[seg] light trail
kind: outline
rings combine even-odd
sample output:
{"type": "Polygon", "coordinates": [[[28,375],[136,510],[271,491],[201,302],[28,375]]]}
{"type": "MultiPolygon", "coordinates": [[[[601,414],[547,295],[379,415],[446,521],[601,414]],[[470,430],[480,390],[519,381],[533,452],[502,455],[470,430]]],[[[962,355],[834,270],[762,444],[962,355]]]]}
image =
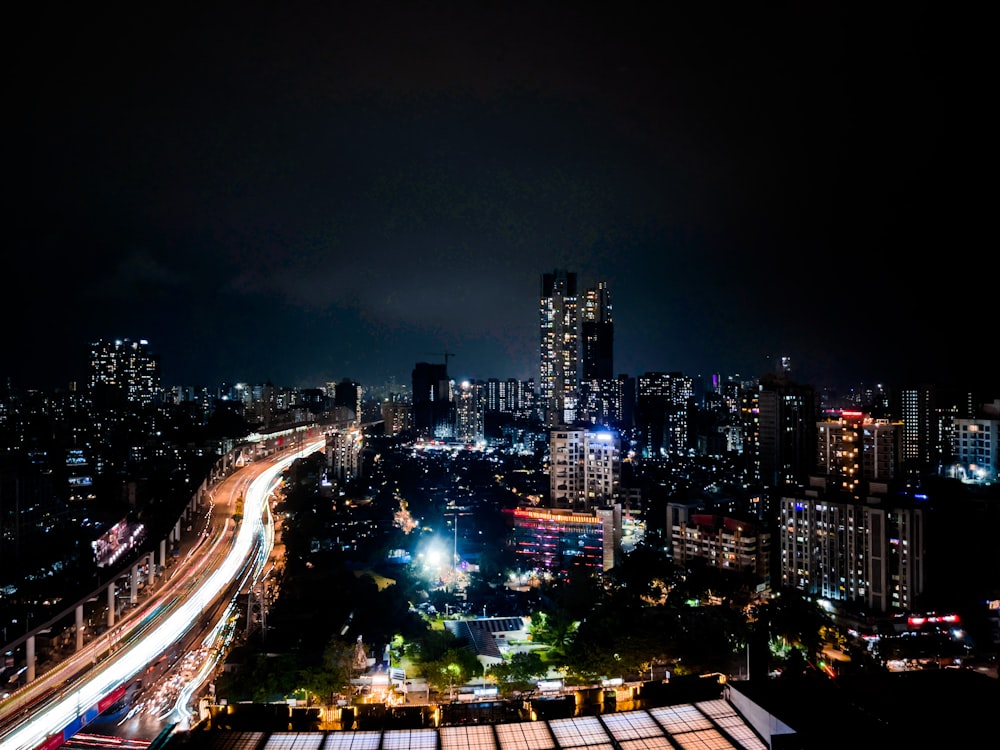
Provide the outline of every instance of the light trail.
{"type": "MultiPolygon", "coordinates": [[[[269,510],[268,499],[280,482],[280,473],[297,460],[324,446],[324,440],[316,440],[286,457],[281,458],[251,481],[244,496],[244,516],[236,531],[231,550],[222,562],[186,600],[178,605],[167,618],[145,635],[129,645],[109,663],[87,674],[81,687],[70,687],[56,702],[41,707],[0,739],[0,750],[32,750],[46,744],[49,738],[62,732],[114,690],[135,676],[202,618],[204,612],[227,586],[243,571],[252,552],[260,553],[260,539],[264,538],[269,546],[273,543],[273,537],[267,533],[263,519],[264,509],[269,510]]],[[[265,562],[270,551],[269,547],[263,556],[265,562]]],[[[156,618],[162,605],[152,613],[156,618]]]]}

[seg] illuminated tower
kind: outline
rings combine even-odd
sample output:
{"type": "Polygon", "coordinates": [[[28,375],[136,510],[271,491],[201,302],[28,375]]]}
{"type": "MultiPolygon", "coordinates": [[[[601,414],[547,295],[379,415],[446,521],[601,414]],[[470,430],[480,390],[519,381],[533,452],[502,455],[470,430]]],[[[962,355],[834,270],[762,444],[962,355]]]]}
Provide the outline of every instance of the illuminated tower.
{"type": "Polygon", "coordinates": [[[586,289],[581,297],[580,310],[581,375],[579,417],[593,424],[607,424],[621,421],[620,398],[616,397],[618,390],[613,371],[613,352],[614,328],[610,293],[605,282],[601,282],[595,287],[586,289]]]}
{"type": "Polygon", "coordinates": [[[576,273],[558,270],[542,274],[540,301],[540,362],[539,373],[541,405],[544,410],[546,425],[574,424],[576,418],[578,390],[579,344],[579,329],[576,273]]]}
{"type": "Polygon", "coordinates": [[[562,428],[551,430],[549,436],[550,468],[550,507],[585,511],[618,503],[620,499],[621,465],[621,453],[620,438],[616,432],[602,428],[562,428]]]}

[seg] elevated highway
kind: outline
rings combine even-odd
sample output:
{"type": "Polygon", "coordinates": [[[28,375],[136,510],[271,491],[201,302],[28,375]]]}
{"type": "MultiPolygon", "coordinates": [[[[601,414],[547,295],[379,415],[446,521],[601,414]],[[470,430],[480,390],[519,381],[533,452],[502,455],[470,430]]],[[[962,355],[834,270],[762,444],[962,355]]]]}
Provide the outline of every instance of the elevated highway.
{"type": "Polygon", "coordinates": [[[195,494],[168,538],[160,543],[160,568],[151,554],[65,612],[4,648],[10,650],[22,647],[27,683],[0,696],[0,750],[28,750],[57,748],[121,698],[130,683],[195,627],[210,628],[215,624],[207,621],[221,597],[232,597],[260,576],[274,541],[268,500],[280,482],[281,473],[295,460],[325,448],[325,431],[315,426],[272,438],[270,445],[236,448],[220,460],[220,469],[195,494]],[[35,666],[34,638],[67,618],[74,619],[75,650],[41,674],[35,666]],[[87,635],[83,617],[87,606],[106,601],[106,627],[101,635],[87,635]],[[118,607],[121,579],[130,580],[127,606],[118,607]],[[145,565],[150,573],[141,596],[138,590],[139,569],[145,565]],[[168,545],[185,553],[168,565],[166,550],[168,545]],[[191,527],[186,544],[180,544],[182,532],[191,527]],[[232,518],[242,503],[242,521],[232,518]]]}

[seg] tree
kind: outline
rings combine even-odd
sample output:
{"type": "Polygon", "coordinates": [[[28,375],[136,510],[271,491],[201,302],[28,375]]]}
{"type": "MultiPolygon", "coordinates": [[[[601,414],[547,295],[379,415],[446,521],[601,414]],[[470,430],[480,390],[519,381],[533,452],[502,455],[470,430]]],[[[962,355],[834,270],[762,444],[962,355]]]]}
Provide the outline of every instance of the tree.
{"type": "Polygon", "coordinates": [[[296,689],[300,687],[298,683],[299,668],[296,658],[289,654],[273,656],[258,654],[253,657],[240,669],[218,687],[219,693],[226,692],[229,699],[234,702],[248,700],[259,703],[266,703],[293,695],[296,689]]]}
{"type": "Polygon", "coordinates": [[[448,630],[430,630],[409,645],[407,653],[420,675],[424,677],[432,688],[439,692],[467,682],[482,671],[475,653],[468,648],[466,639],[457,637],[448,630]]]}
{"type": "Polygon", "coordinates": [[[543,643],[551,647],[556,658],[561,658],[572,641],[579,624],[566,609],[556,609],[548,612],[540,611],[532,616],[531,634],[534,642],[543,643]]]}
{"type": "Polygon", "coordinates": [[[330,639],[324,652],[321,665],[307,669],[305,675],[306,687],[314,694],[323,698],[339,693],[349,692],[350,681],[353,675],[353,664],[356,645],[336,636],[330,639]]]}
{"type": "Polygon", "coordinates": [[[538,652],[530,652],[519,652],[512,655],[509,660],[488,667],[487,673],[496,681],[499,692],[506,694],[517,692],[527,692],[533,688],[538,679],[544,678],[549,671],[538,652]]]}

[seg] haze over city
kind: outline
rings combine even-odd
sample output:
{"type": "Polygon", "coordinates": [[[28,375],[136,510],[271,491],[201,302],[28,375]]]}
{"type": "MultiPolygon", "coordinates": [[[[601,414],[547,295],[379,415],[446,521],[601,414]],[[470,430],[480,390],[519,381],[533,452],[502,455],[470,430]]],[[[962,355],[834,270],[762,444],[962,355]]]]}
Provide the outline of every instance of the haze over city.
{"type": "Polygon", "coordinates": [[[257,5],[185,13],[171,8],[26,8],[12,29],[11,106],[3,124],[9,191],[5,205],[7,290],[0,301],[8,347],[0,373],[22,387],[53,388],[84,377],[89,343],[102,338],[145,338],[162,360],[164,386],[244,381],[310,387],[347,377],[366,384],[407,383],[415,362],[445,360],[455,378],[538,378],[538,277],[558,267],[578,273],[581,285],[608,282],[615,313],[615,370],[758,375],[789,355],[796,379],[816,385],[970,379],[968,357],[996,332],[963,303],[996,288],[997,258],[975,236],[974,200],[965,187],[977,136],[955,57],[957,13],[920,6],[858,9],[849,4],[758,7],[541,4],[347,3],[285,7],[257,5]]]}

